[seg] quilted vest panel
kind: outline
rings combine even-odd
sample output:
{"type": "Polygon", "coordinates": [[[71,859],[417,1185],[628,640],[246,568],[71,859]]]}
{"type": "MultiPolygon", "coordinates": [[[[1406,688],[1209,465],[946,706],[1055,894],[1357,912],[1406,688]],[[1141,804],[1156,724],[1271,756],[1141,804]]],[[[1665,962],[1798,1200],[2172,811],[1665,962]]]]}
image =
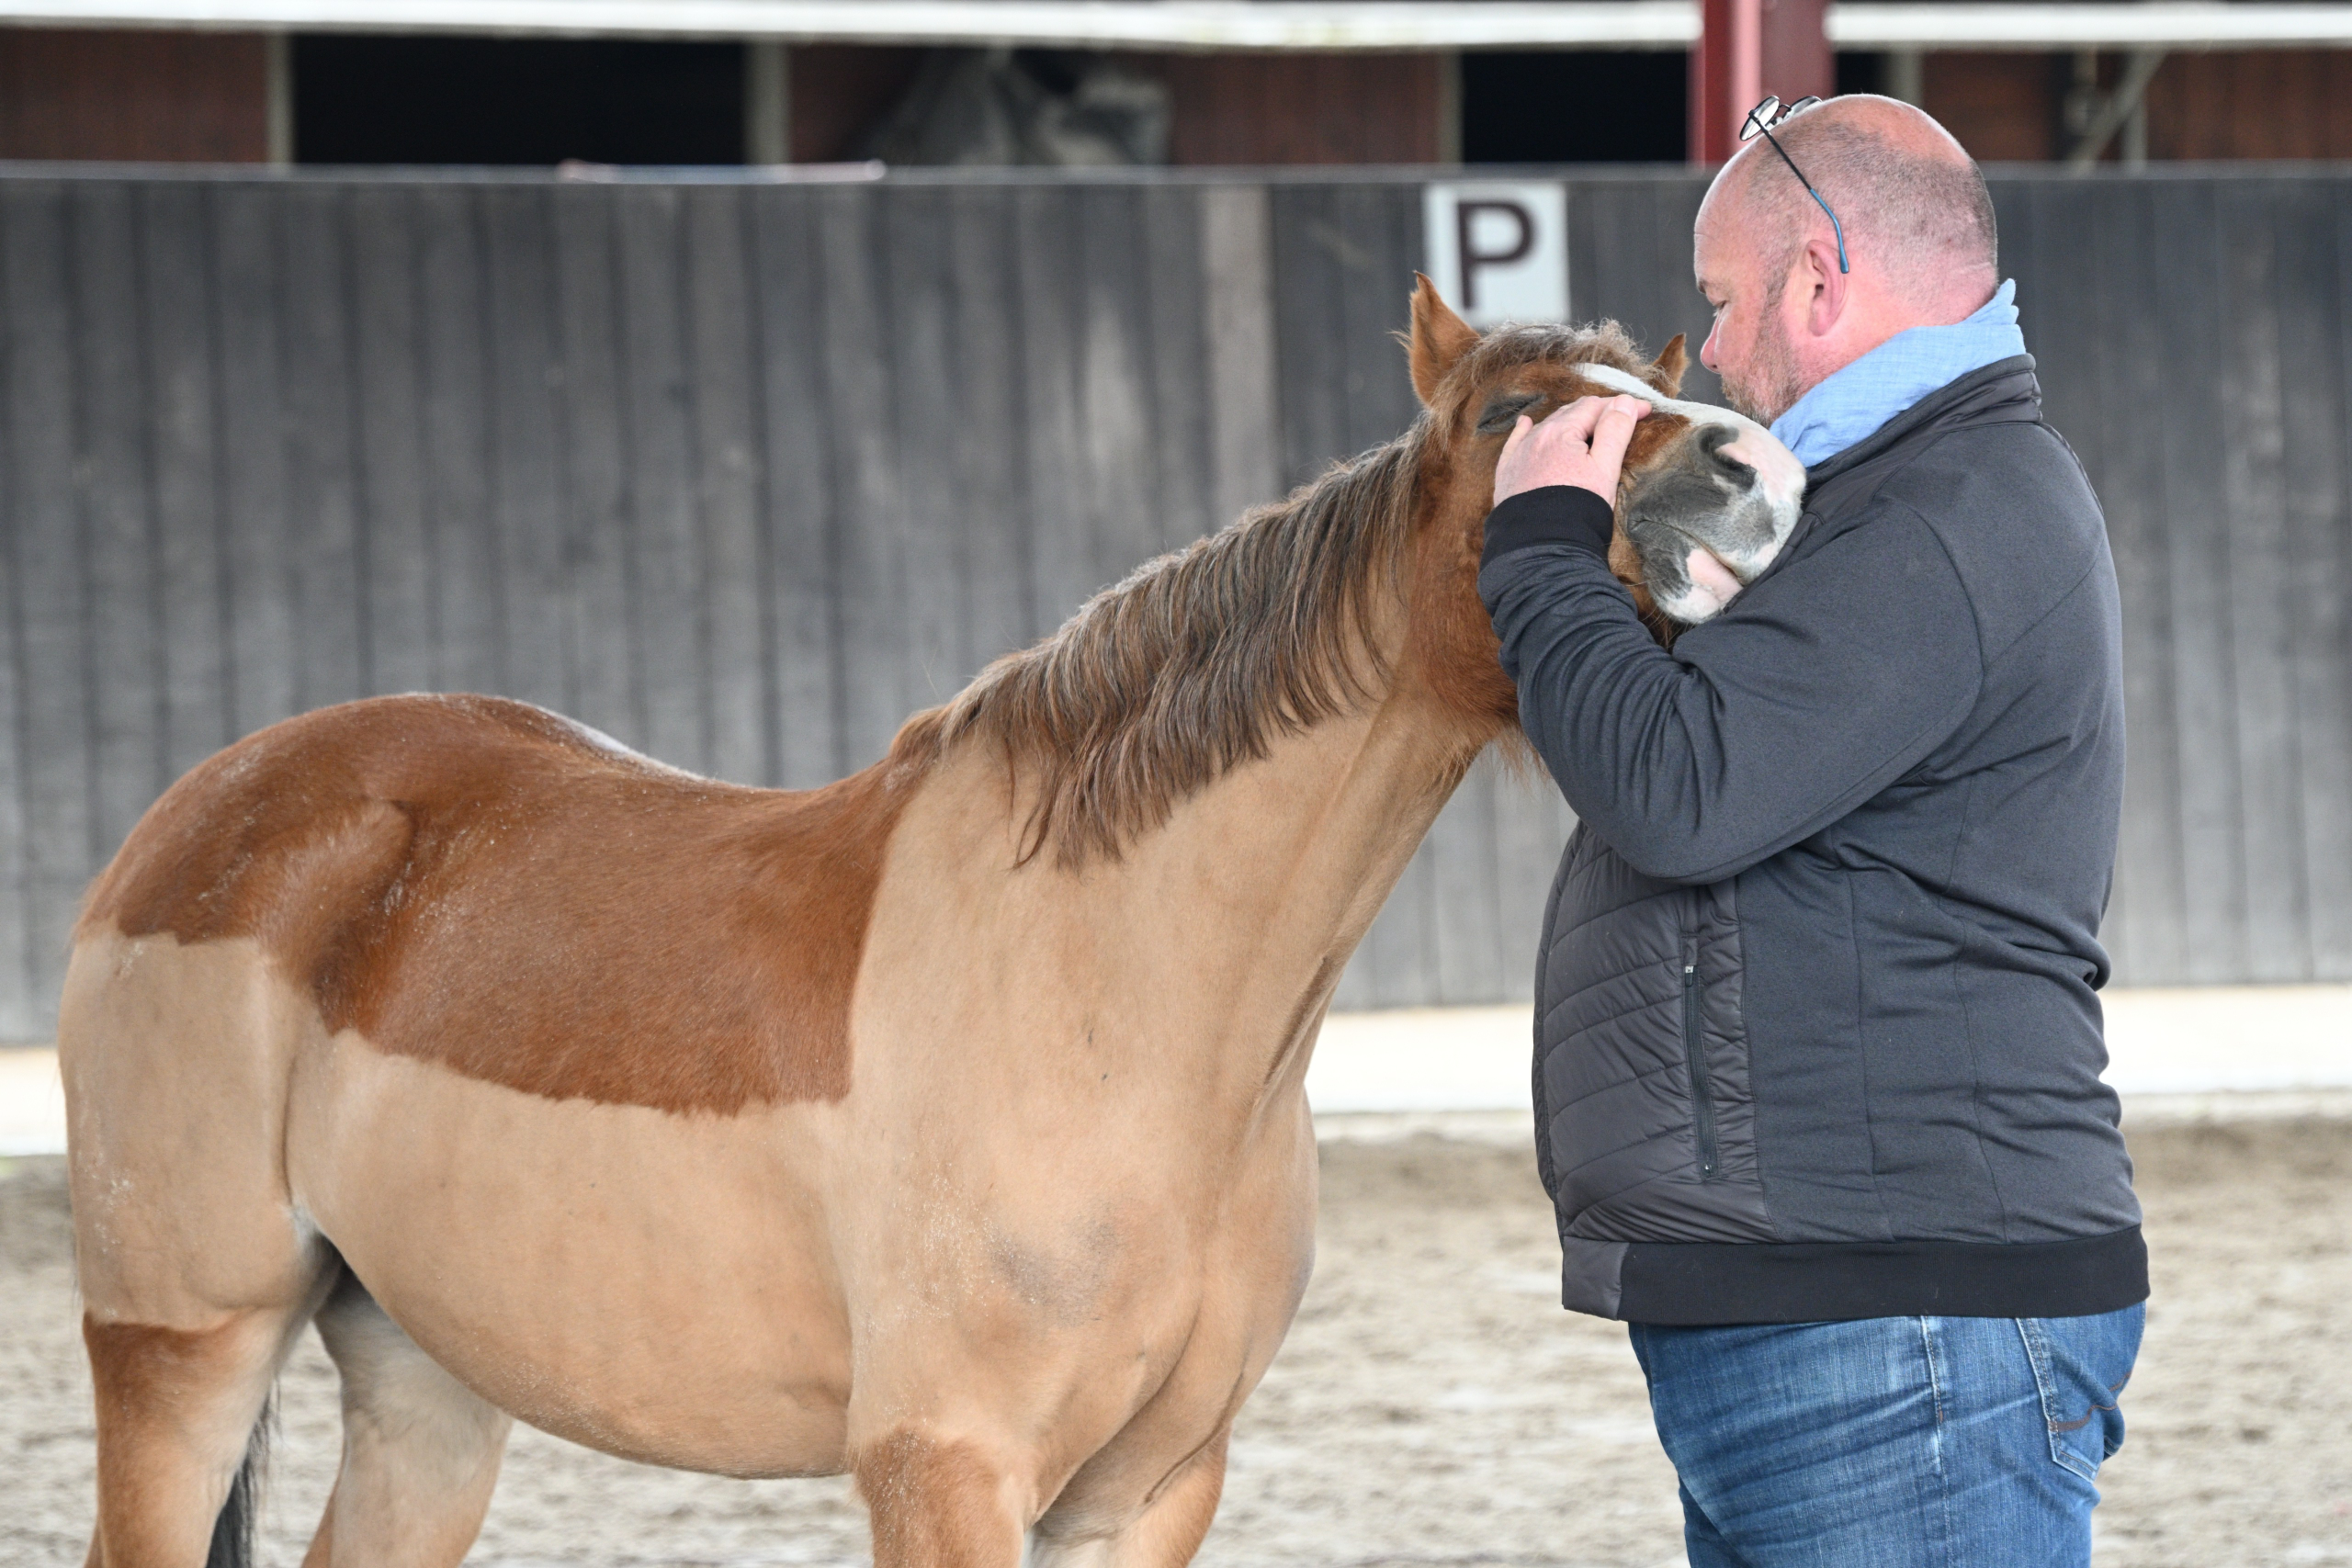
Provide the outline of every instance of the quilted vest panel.
{"type": "Polygon", "coordinates": [[[1540,1167],[1565,1237],[1616,1242],[1756,1242],[1775,1240],[1758,1162],[1747,1041],[1741,1015],[1741,950],[1735,883],[1690,888],[1644,876],[1580,825],[1563,857],[1546,912],[1538,981],[1533,1089],[1540,1167]]]}

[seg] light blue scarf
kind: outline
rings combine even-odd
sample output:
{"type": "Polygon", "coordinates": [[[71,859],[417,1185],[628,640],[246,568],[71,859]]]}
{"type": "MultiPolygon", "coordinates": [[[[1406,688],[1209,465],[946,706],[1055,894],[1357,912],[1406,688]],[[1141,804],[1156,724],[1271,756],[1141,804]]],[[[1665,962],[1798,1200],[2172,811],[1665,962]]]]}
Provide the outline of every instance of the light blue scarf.
{"type": "Polygon", "coordinates": [[[1930,393],[1971,371],[2026,352],[2015,300],[2016,282],[2007,279],[1986,304],[1959,323],[1915,328],[1902,332],[1815,385],[1771,425],[1771,431],[1809,468],[1855,445],[1930,393]]]}

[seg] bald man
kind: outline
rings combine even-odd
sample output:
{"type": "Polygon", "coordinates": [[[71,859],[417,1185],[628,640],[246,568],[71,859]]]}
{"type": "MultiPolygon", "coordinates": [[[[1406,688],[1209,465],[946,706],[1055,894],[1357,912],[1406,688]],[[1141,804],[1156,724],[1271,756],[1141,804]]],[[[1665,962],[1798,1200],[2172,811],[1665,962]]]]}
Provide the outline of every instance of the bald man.
{"type": "Polygon", "coordinates": [[[1782,555],[1717,615],[1660,649],[1606,566],[1620,462],[1642,403],[1589,399],[1512,434],[1498,468],[1480,581],[1531,737],[1579,818],[1547,908],[1540,958],[1535,1088],[1540,1168],[1558,1210],[1566,1306],[1629,1322],[1663,1445],[1679,1471],[1691,1568],[1864,1568],[2088,1564],[2095,1475],[2123,1437],[2118,1404],[2140,1343],[2147,1267],[2095,994],[2109,972],[2096,935],[2112,875],[2124,765],[2117,590],[2098,502],[2070,449],[2043,418],[2010,284],[1998,280],[1993,207],[1974,164],[1927,115],[1892,100],[1858,96],[1804,109],[1748,143],[1714,180],[1695,226],[1697,283],[1716,313],[1702,355],[1736,405],[1771,426],[1809,468],[1804,513],[1782,555]]]}

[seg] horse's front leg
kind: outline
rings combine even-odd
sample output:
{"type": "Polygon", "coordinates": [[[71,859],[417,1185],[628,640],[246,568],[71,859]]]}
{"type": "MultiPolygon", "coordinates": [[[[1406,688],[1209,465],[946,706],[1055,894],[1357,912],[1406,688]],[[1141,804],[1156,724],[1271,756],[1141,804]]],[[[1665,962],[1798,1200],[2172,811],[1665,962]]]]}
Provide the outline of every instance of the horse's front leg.
{"type": "Polygon", "coordinates": [[[854,1472],[871,1514],[875,1568],[1017,1568],[1023,1559],[1034,1487],[1016,1462],[971,1441],[939,1437],[905,1427],[868,1446],[856,1458],[854,1472]]]}

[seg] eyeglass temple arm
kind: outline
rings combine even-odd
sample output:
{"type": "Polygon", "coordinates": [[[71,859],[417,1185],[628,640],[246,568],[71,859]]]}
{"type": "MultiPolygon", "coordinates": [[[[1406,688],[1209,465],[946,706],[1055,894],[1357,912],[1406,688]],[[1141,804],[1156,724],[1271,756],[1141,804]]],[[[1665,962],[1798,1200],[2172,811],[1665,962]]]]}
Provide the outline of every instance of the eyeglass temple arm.
{"type": "Polygon", "coordinates": [[[1842,235],[1842,226],[1834,211],[1817,191],[1808,185],[1807,190],[1831,221],[1838,246],[1840,273],[1845,274],[1850,271],[1842,235]]]}
{"type": "Polygon", "coordinates": [[[1841,275],[1849,273],[1850,269],[1843,240],[1842,226],[1833,210],[1771,134],[1769,129],[1758,124],[1758,129],[1830,220],[1837,241],[1841,275]]]}

